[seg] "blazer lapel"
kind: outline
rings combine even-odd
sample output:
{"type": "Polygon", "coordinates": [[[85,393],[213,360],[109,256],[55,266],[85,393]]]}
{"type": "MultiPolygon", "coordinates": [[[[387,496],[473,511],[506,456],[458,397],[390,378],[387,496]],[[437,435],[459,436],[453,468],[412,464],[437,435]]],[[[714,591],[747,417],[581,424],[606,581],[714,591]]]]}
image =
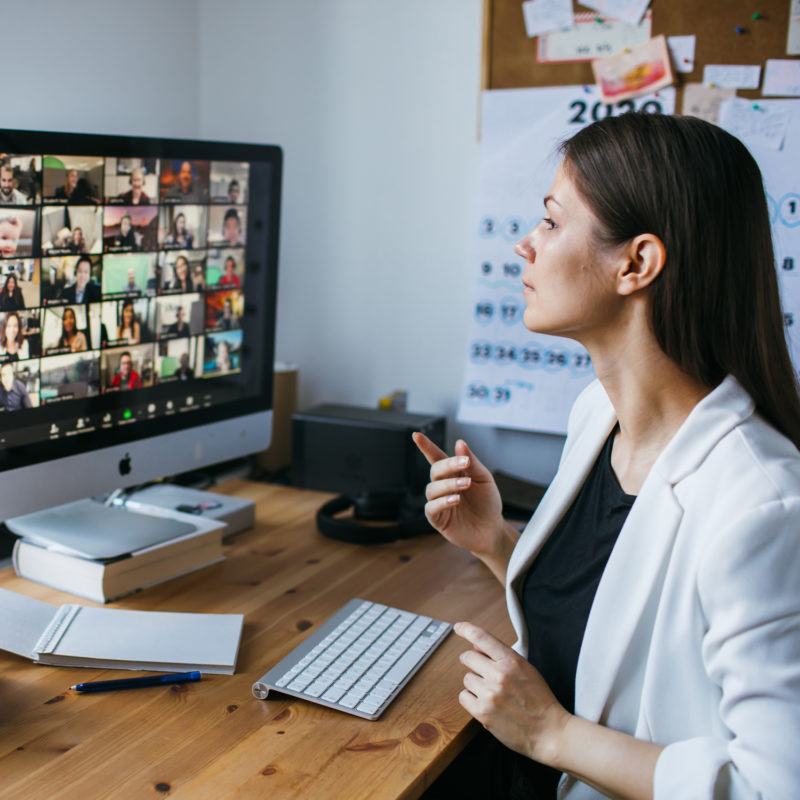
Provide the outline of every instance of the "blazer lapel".
{"type": "Polygon", "coordinates": [[[572,502],[583,484],[616,421],[615,413],[609,403],[607,408],[597,412],[591,426],[582,431],[563,458],[557,473],[527,526],[512,554],[507,571],[506,594],[510,617],[518,638],[515,649],[522,653],[527,652],[527,629],[524,624],[519,597],[519,582],[525,575],[542,546],[572,502]]]}

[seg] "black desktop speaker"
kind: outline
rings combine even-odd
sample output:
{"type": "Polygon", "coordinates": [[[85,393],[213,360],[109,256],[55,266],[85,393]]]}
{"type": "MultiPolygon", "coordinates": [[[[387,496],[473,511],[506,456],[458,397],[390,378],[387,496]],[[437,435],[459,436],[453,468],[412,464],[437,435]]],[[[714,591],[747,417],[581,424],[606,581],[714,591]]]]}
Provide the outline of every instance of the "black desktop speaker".
{"type": "Polygon", "coordinates": [[[317,513],[317,524],[321,533],[335,539],[363,544],[376,544],[414,536],[433,531],[424,516],[424,489],[429,480],[430,467],[411,439],[413,431],[420,431],[444,449],[446,424],[444,417],[334,404],[321,404],[292,416],[293,484],[299,487],[342,493],[339,497],[323,505],[317,513]],[[342,518],[335,516],[352,507],[353,516],[342,518]]]}

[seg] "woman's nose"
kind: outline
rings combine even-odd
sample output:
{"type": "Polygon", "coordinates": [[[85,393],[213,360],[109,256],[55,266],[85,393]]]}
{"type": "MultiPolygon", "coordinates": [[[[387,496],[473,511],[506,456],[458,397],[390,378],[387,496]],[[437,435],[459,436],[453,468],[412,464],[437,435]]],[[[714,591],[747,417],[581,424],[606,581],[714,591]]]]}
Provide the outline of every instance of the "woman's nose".
{"type": "Polygon", "coordinates": [[[533,245],[531,233],[529,234],[522,239],[518,241],[514,247],[514,252],[525,259],[526,261],[531,262],[535,260],[535,249],[533,245]]]}

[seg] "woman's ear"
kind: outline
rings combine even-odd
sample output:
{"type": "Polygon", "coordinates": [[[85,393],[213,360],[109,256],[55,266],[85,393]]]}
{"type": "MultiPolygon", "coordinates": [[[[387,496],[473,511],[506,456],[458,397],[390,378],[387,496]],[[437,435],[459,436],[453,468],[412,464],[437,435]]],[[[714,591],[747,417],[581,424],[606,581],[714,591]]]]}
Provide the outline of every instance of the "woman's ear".
{"type": "Polygon", "coordinates": [[[660,238],[654,234],[644,233],[633,238],[624,247],[623,255],[625,262],[623,267],[618,276],[618,288],[621,295],[630,295],[650,285],[658,276],[663,268],[666,258],[666,250],[660,238]]]}

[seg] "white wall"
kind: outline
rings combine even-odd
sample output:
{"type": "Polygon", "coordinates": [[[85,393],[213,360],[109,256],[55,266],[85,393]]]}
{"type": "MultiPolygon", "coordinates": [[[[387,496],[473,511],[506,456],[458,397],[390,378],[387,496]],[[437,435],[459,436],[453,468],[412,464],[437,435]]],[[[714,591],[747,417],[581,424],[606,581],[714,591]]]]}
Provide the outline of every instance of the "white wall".
{"type": "Polygon", "coordinates": [[[463,435],[490,466],[546,483],[553,474],[563,439],[456,424],[454,419],[462,382],[469,317],[477,155],[482,12],[482,0],[227,0],[200,0],[200,52],[221,54],[235,48],[235,59],[204,58],[201,65],[201,133],[204,137],[274,142],[285,147],[285,166],[277,356],[300,365],[300,407],[324,401],[373,406],[380,396],[398,388],[409,391],[409,410],[447,414],[451,440],[463,435]]]}
{"type": "Polygon", "coordinates": [[[450,439],[463,434],[488,465],[543,482],[552,477],[562,439],[454,423],[461,385],[468,328],[476,171],[482,0],[140,0],[134,5],[106,0],[27,0],[5,11],[5,24],[21,41],[5,83],[2,124],[8,127],[229,139],[282,144],[285,160],[277,357],[299,364],[301,407],[324,401],[369,405],[393,389],[407,389],[410,410],[448,415],[450,439]]]}
{"type": "Polygon", "coordinates": [[[197,134],[199,97],[197,35],[198,20],[195,0],[137,0],[135,4],[103,0],[25,0],[3,8],[3,26],[9,63],[4,67],[2,121],[3,127],[140,135],[192,136],[197,134]]]}

